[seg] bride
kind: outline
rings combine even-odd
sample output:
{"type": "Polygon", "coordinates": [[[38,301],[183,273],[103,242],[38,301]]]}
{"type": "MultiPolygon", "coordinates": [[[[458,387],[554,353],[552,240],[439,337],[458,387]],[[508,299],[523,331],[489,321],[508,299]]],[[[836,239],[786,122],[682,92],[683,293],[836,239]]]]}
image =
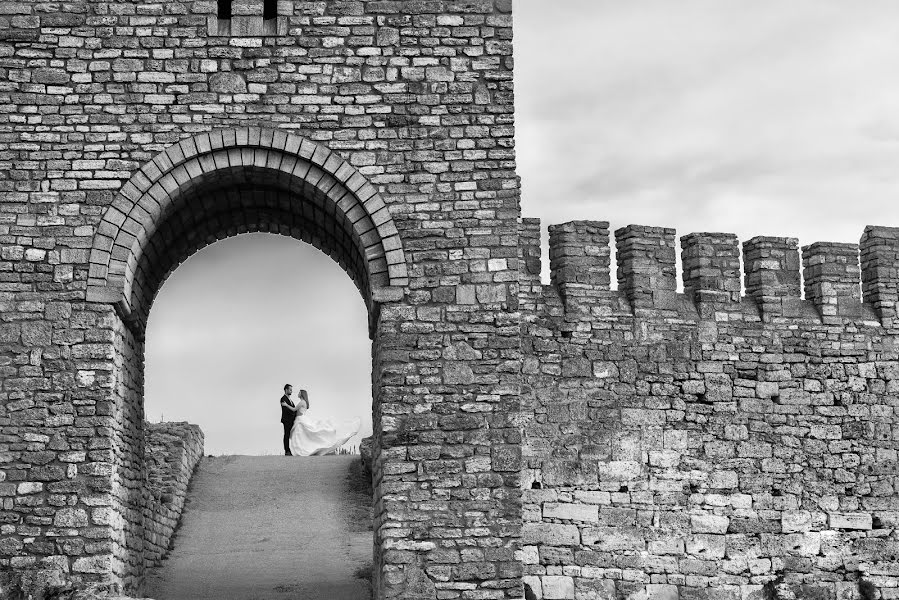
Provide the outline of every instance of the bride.
{"type": "Polygon", "coordinates": [[[362,422],[358,417],[348,422],[336,426],[327,420],[317,421],[307,416],[309,409],[309,402],[307,390],[300,390],[297,405],[296,417],[290,434],[289,443],[290,450],[294,455],[303,456],[323,455],[332,454],[358,432],[362,422]]]}

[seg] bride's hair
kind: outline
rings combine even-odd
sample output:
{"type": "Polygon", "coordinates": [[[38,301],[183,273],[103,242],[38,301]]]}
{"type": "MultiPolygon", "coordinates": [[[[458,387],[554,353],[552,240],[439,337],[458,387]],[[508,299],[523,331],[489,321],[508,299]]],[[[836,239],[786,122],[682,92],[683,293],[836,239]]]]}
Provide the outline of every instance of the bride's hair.
{"type": "Polygon", "coordinates": [[[299,393],[300,398],[305,402],[307,410],[308,408],[309,410],[310,405],[307,392],[305,389],[301,389],[299,393]]]}

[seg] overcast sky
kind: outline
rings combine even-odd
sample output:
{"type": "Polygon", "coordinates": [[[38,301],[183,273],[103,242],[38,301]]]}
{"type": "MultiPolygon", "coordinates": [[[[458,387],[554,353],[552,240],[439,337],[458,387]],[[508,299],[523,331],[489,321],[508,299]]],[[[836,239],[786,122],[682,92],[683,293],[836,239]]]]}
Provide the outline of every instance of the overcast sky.
{"type": "MultiPolygon", "coordinates": [[[[746,239],[758,234],[799,236],[801,245],[820,240],[857,242],[865,224],[899,225],[899,3],[886,0],[855,3],[834,0],[780,1],[519,0],[515,6],[517,150],[524,216],[543,218],[544,225],[576,219],[609,220],[613,229],[632,223],[677,227],[679,236],[694,231],[727,231],[746,239]]],[[[325,255],[293,239],[254,234],[217,243],[185,262],[162,288],[150,315],[147,342],[146,401],[148,419],[189,420],[205,429],[207,453],[280,453],[279,395],[284,382],[309,389],[314,416],[339,420],[361,415],[367,435],[371,428],[370,344],[364,303],[347,275],[325,255]]]]}

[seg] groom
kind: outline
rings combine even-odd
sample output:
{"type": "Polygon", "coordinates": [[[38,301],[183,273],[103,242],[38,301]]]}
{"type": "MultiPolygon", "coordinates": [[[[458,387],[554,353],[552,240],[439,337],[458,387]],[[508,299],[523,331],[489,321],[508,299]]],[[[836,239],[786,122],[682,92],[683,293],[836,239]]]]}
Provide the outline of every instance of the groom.
{"type": "Polygon", "coordinates": [[[286,457],[292,455],[289,446],[289,440],[292,427],[296,417],[297,409],[290,397],[292,393],[292,387],[289,383],[284,386],[284,395],[280,398],[281,414],[281,421],[284,429],[283,444],[286,457]]]}

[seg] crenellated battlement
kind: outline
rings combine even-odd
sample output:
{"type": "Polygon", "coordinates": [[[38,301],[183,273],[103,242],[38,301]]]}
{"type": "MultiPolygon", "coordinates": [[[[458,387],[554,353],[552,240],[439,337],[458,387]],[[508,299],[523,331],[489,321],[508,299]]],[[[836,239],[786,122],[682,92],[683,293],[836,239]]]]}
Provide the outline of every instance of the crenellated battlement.
{"type": "Polygon", "coordinates": [[[876,311],[885,327],[892,327],[897,321],[897,302],[899,302],[899,228],[870,226],[865,229],[860,242],[862,297],[865,303],[870,303],[876,311]]]}
{"type": "Polygon", "coordinates": [[[611,231],[607,222],[577,221],[549,226],[550,284],[540,283],[540,221],[529,219],[520,223],[519,306],[522,314],[523,528],[524,582],[538,598],[669,598],[673,600],[765,597],[775,581],[796,598],[860,598],[859,590],[896,590],[899,572],[890,549],[899,544],[895,455],[899,447],[895,395],[899,380],[899,228],[867,227],[859,243],[817,242],[803,245],[793,237],[758,236],[742,241],[734,233],[690,233],[680,237],[674,229],[631,225],[611,231]],[[611,578],[629,560],[639,582],[611,578]],[[848,569],[830,556],[852,556],[858,566],[848,569]],[[611,269],[616,268],[617,289],[612,289],[611,269]],[[751,573],[746,558],[758,559],[751,573]]]}
{"type": "Polygon", "coordinates": [[[675,229],[632,225],[615,230],[618,292],[610,289],[611,254],[609,224],[601,221],[575,221],[549,226],[550,286],[540,285],[540,220],[524,219],[519,223],[522,299],[535,303],[539,294],[557,293],[566,311],[584,311],[603,303],[618,304],[625,300],[635,316],[691,316],[710,320],[718,313],[751,313],[765,323],[783,319],[818,320],[828,325],[849,321],[879,322],[889,328],[896,322],[899,299],[899,228],[868,226],[858,244],[817,242],[801,247],[797,238],[756,236],[740,244],[736,235],[728,233],[691,233],[680,237],[683,293],[678,293],[675,229]]]}

